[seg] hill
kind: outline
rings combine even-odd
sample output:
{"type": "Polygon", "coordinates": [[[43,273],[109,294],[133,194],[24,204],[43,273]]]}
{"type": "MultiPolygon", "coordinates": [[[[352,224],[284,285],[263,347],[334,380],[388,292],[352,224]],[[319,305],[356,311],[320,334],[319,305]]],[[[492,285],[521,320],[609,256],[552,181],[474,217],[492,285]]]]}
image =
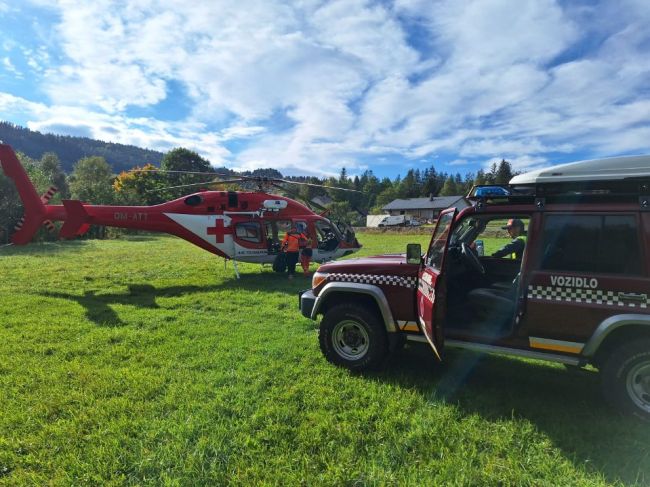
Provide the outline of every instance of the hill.
{"type": "Polygon", "coordinates": [[[147,163],[160,164],[164,154],[161,152],[139,148],[134,146],[100,141],[84,137],[78,137],[49,134],[44,134],[6,122],[0,122],[0,140],[12,146],[14,150],[22,152],[31,158],[38,159],[46,152],[54,152],[59,158],[65,172],[71,172],[73,165],[81,158],[91,156],[103,156],[116,172],[132,168],[137,165],[141,166],[147,163]]]}

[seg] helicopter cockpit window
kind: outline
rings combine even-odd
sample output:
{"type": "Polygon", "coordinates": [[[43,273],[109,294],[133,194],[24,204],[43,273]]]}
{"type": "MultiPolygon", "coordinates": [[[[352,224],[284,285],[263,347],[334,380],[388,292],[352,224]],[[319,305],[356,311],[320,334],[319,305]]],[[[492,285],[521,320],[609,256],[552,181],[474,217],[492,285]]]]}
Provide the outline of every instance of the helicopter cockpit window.
{"type": "Polygon", "coordinates": [[[326,221],[317,221],[315,224],[318,242],[318,249],[325,251],[332,251],[337,248],[341,237],[336,226],[326,221]]]}
{"type": "Polygon", "coordinates": [[[194,194],[188,197],[184,200],[185,204],[189,206],[197,206],[201,204],[203,200],[203,198],[199,195],[194,194]]]}
{"type": "Polygon", "coordinates": [[[350,225],[346,223],[342,222],[337,222],[336,225],[345,242],[349,243],[353,243],[356,237],[354,231],[350,225]]]}
{"type": "Polygon", "coordinates": [[[236,238],[241,240],[250,242],[255,243],[261,243],[262,239],[261,232],[261,227],[259,223],[255,222],[244,222],[242,223],[238,223],[235,228],[236,238]]]}

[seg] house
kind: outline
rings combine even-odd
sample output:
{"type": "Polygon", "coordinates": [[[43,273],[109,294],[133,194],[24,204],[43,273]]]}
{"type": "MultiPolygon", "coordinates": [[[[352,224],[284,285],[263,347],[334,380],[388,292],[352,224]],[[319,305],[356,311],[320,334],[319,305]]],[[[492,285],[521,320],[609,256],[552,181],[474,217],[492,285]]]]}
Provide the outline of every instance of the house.
{"type": "Polygon", "coordinates": [[[397,199],[382,207],[382,210],[386,212],[390,215],[409,215],[420,220],[431,220],[436,219],[439,213],[443,210],[450,207],[455,207],[460,210],[471,205],[461,196],[449,196],[435,197],[434,196],[422,198],[397,199]]]}

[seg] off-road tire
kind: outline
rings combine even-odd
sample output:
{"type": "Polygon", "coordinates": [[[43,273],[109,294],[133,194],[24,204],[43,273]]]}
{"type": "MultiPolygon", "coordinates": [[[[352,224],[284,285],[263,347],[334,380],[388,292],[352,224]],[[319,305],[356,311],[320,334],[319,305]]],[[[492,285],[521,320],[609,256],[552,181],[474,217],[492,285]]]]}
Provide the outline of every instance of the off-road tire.
{"type": "Polygon", "coordinates": [[[633,415],[646,421],[650,421],[650,339],[642,339],[634,342],[626,342],[614,349],[607,357],[601,367],[602,381],[601,381],[603,393],[608,403],[622,413],[628,415],[633,415]]]}
{"type": "Polygon", "coordinates": [[[348,303],[344,303],[331,308],[325,314],[321,322],[319,332],[319,340],[321,351],[329,362],[356,371],[370,370],[379,366],[387,356],[388,348],[387,334],[381,319],[375,311],[363,306],[348,303]]]}

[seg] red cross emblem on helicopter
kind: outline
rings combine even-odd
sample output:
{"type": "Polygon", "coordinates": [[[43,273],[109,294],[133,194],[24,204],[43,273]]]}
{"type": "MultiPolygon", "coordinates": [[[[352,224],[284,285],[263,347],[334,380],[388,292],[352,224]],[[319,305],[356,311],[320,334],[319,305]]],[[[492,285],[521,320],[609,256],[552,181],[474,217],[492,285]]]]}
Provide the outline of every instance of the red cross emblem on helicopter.
{"type": "Polygon", "coordinates": [[[208,235],[215,235],[216,239],[216,243],[224,243],[224,235],[228,234],[232,235],[233,232],[231,227],[225,227],[223,219],[216,219],[214,227],[208,227],[207,232],[208,235]]]}

